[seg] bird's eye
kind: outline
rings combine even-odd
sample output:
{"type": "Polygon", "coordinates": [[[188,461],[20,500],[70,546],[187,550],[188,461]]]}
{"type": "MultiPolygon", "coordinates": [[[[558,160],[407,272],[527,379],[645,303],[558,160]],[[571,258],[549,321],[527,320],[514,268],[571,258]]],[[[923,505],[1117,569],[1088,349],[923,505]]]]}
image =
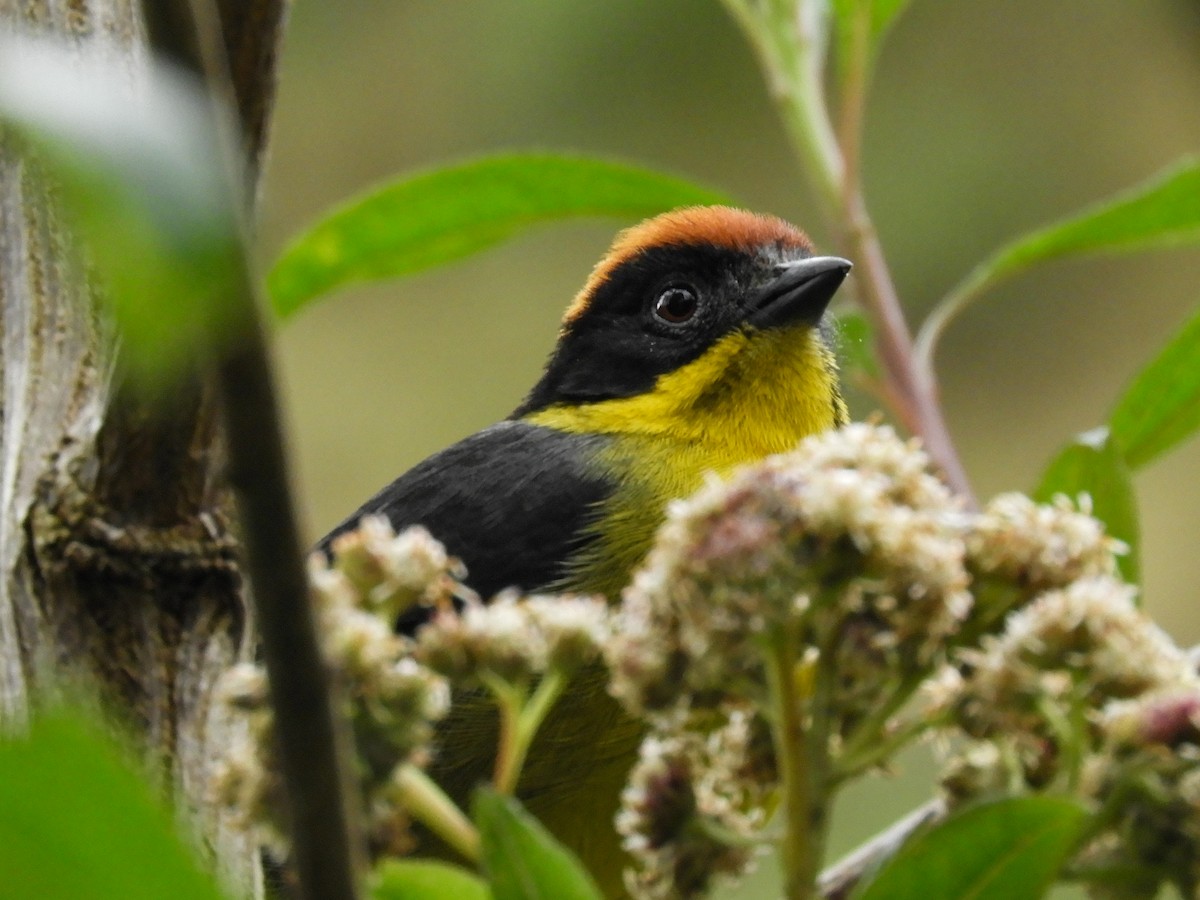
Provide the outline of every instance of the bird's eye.
{"type": "Polygon", "coordinates": [[[654,304],[654,313],[657,318],[669,324],[681,324],[690,320],[698,310],[699,302],[696,292],[691,287],[675,285],[664,289],[658,296],[654,304]]]}

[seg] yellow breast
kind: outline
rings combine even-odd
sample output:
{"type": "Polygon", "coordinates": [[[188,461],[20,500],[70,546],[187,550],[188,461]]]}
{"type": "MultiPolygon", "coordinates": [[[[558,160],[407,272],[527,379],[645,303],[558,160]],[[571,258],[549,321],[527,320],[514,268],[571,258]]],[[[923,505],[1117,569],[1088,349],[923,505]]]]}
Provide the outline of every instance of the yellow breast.
{"type": "Polygon", "coordinates": [[[791,449],[802,438],[846,421],[846,408],[838,390],[835,359],[817,332],[808,326],[761,331],[736,331],[722,338],[696,360],[659,378],[651,391],[635,396],[573,406],[555,405],[528,416],[531,423],[574,433],[610,435],[613,439],[597,463],[617,486],[613,495],[602,505],[595,528],[597,540],[572,563],[573,574],[561,588],[601,592],[614,599],[647,551],[669,501],[696,491],[707,472],[726,473],[737,466],[791,449]]]}

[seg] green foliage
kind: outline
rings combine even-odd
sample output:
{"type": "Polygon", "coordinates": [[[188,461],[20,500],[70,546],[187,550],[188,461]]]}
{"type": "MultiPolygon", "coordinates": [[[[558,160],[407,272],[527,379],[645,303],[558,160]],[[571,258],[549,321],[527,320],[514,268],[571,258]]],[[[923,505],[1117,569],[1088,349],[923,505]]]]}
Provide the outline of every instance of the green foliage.
{"type": "Polygon", "coordinates": [[[1091,253],[1121,251],[1176,245],[1200,240],[1200,158],[1186,158],[1160,174],[1113,197],[1085,209],[1076,215],[1021,237],[994,253],[975,268],[955,294],[978,294],[1037,264],[1068,256],[1091,253]]]}
{"type": "Polygon", "coordinates": [[[0,742],[0,894],[11,900],[140,900],[219,900],[221,894],[176,837],[170,816],[156,803],[147,786],[132,772],[110,742],[76,718],[59,713],[34,722],[27,737],[0,742]]]}
{"type": "Polygon", "coordinates": [[[1128,544],[1129,552],[1119,559],[1121,574],[1128,582],[1137,583],[1140,579],[1140,531],[1136,497],[1133,487],[1130,468],[1108,429],[1099,428],[1079,435],[1051,461],[1032,496],[1040,502],[1049,502],[1057,494],[1064,494],[1074,499],[1084,492],[1091,497],[1093,515],[1105,523],[1108,533],[1128,544]]]}
{"type": "Polygon", "coordinates": [[[481,788],[475,794],[473,816],[481,836],[483,863],[495,900],[600,900],[600,892],[576,858],[560,844],[513,798],[498,794],[487,788],[481,788]]]}
{"type": "Polygon", "coordinates": [[[122,361],[144,388],[165,393],[172,375],[228,330],[233,309],[229,301],[241,267],[240,238],[231,185],[215,137],[215,112],[197,84],[166,66],[150,63],[135,93],[128,74],[105,58],[80,57],[81,49],[9,36],[0,48],[0,124],[7,123],[40,150],[39,163],[85,241],[88,262],[100,276],[101,292],[111,305],[122,341],[122,361]]]}
{"type": "MultiPolygon", "coordinates": [[[[0,120],[41,151],[38,164],[80,230],[120,331],[125,363],[143,385],[162,390],[175,374],[234,327],[239,310],[233,302],[244,275],[235,192],[222,162],[211,101],[177,73],[152,65],[141,92],[132,97],[126,72],[44,43],[6,38],[0,48],[0,120]]],[[[346,284],[409,274],[467,257],[543,223],[580,216],[646,217],[680,205],[729,202],[715,192],[657,172],[600,160],[548,154],[510,154],[437,169],[397,180],[348,203],[296,240],[269,274],[270,297],[283,317],[346,284]]],[[[110,745],[74,719],[54,717],[36,722],[28,738],[0,743],[0,893],[16,898],[216,898],[220,894],[173,833],[172,823],[110,745]]],[[[910,841],[858,894],[867,900],[1034,897],[1046,892],[1078,841],[1088,813],[1071,799],[1029,795],[970,807],[910,841]]],[[[1200,428],[1200,315],[1193,317],[1120,397],[1107,427],[1078,436],[1050,462],[1034,494],[1040,500],[1086,492],[1109,531],[1132,548],[1120,564],[1127,580],[1138,580],[1140,534],[1131,474],[1200,428]]],[[[950,316],[993,286],[1042,263],[1074,255],[1167,246],[1200,240],[1200,159],[1193,158],[1124,193],[1014,240],[975,267],[931,319],[925,355],[950,316]]],[[[455,897],[470,900],[598,900],[600,893],[579,862],[512,798],[483,789],[473,805],[487,881],[463,869],[432,861],[388,861],[374,873],[370,895],[377,900],[455,897]]],[[[910,0],[831,0],[839,79],[865,84],[884,37],[910,0]]],[[[879,378],[868,319],[853,313],[841,317],[842,345],[849,369],[879,378]]]]}
{"type": "Polygon", "coordinates": [[[1048,466],[1033,496],[1044,501],[1061,492],[1073,497],[1085,492],[1091,496],[1094,514],[1107,524],[1109,532],[1129,545],[1130,551],[1120,562],[1123,577],[1135,584],[1140,578],[1140,534],[1136,499],[1130,475],[1194,433],[1200,425],[1200,314],[1196,314],[1178,331],[1158,355],[1142,369],[1118,401],[1107,426],[1077,436],[1048,466]]]}
{"type": "Polygon", "coordinates": [[[482,865],[487,881],[462,868],[430,860],[384,860],[373,873],[369,897],[373,900],[437,900],[448,897],[463,900],[600,900],[600,893],[578,860],[512,797],[500,794],[488,788],[481,788],[475,795],[473,811],[482,846],[482,865]]]}
{"type": "Polygon", "coordinates": [[[933,828],[911,839],[856,896],[860,900],[959,900],[1005,900],[1040,897],[1051,886],[1061,866],[1075,846],[1088,814],[1073,800],[1046,796],[1028,796],[998,800],[964,809],[933,828]]]}
{"type": "Polygon", "coordinates": [[[374,872],[369,893],[370,900],[447,900],[489,900],[492,896],[486,884],[476,876],[461,868],[432,860],[398,860],[390,859],[384,861],[374,872]]]}
{"type": "Polygon", "coordinates": [[[276,263],[267,281],[276,312],[285,317],[314,299],[348,283],[401,276],[457,260],[490,247],[536,225],[562,218],[584,216],[646,217],[678,206],[730,202],[722,195],[671,176],[623,164],[587,158],[532,153],[503,155],[437,169],[394,181],[349,202],[297,239],[276,263]]]}
{"type": "MultiPolygon", "coordinates": [[[[1119,400],[1110,420],[1113,438],[1122,449],[1126,463],[1132,469],[1140,468],[1190,435],[1200,426],[1200,314],[1195,314],[1176,334],[1159,354],[1139,373],[1119,400]]],[[[1200,184],[1196,189],[1200,199],[1200,184]]]]}

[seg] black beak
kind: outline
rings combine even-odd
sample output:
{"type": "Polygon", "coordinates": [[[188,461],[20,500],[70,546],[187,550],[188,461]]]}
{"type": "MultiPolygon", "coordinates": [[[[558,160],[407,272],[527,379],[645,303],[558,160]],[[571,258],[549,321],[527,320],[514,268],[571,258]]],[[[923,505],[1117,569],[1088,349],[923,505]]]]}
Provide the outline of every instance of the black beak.
{"type": "Polygon", "coordinates": [[[751,293],[748,298],[749,311],[745,320],[752,326],[765,329],[801,322],[815,326],[852,267],[850,262],[842,258],[822,256],[804,259],[777,267],[771,280],[751,293]]]}

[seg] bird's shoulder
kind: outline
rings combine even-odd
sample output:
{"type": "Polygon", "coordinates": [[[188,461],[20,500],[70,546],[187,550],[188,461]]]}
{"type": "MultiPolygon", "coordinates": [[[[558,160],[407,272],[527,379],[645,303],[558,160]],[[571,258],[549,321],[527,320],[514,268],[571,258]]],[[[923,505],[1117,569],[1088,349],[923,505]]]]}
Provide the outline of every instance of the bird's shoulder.
{"type": "Polygon", "coordinates": [[[485,596],[511,585],[530,590],[552,586],[567,573],[564,564],[591,540],[588,528],[599,504],[611,494],[614,485],[597,462],[606,440],[603,436],[574,434],[517,420],[506,420],[484,429],[423,460],[380,491],[322,540],[320,547],[327,550],[332,539],[367,515],[385,515],[397,531],[420,523],[467,565],[469,585],[485,596]]]}

